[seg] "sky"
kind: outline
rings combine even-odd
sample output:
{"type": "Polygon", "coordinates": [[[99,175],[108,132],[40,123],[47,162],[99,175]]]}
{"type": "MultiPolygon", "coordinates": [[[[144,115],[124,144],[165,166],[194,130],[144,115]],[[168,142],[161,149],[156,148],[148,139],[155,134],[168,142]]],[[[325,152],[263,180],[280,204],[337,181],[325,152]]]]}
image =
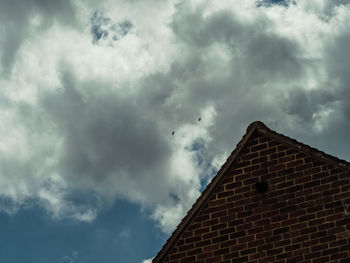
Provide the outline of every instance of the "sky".
{"type": "Polygon", "coordinates": [[[248,125],[255,120],[263,121],[271,129],[345,160],[350,160],[349,133],[350,125],[350,0],[233,0],[219,1],[197,0],[64,0],[0,0],[0,262],[57,263],[149,263],[243,136],[248,125]]]}

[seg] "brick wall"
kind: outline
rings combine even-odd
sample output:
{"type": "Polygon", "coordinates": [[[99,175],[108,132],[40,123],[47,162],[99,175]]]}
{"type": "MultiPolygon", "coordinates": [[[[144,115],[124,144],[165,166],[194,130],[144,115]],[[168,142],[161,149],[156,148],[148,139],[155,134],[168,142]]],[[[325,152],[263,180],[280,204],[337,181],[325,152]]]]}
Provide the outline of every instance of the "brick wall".
{"type": "Polygon", "coordinates": [[[186,228],[162,262],[175,263],[196,262],[200,263],[221,262],[248,262],[265,263],[276,262],[280,263],[303,262],[313,263],[320,262],[350,262],[350,218],[344,216],[344,204],[350,204],[350,194],[349,173],[335,166],[313,158],[309,155],[264,136],[254,135],[248,142],[236,161],[224,176],[222,181],[210,196],[208,201],[201,209],[186,228]],[[255,190],[255,183],[260,180],[267,180],[269,187],[268,192],[263,194],[259,193],[255,190]]]}

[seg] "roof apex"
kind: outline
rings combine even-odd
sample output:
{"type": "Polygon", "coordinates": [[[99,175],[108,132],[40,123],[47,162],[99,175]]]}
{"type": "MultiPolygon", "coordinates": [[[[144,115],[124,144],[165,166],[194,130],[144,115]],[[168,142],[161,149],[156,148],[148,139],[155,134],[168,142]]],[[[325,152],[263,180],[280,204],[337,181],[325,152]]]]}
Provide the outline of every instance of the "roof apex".
{"type": "Polygon", "coordinates": [[[265,129],[269,130],[269,129],[263,122],[259,121],[256,121],[252,122],[252,123],[248,125],[246,132],[250,131],[248,130],[257,129],[265,129]]]}
{"type": "Polygon", "coordinates": [[[234,162],[241,151],[255,132],[258,131],[259,133],[288,145],[315,158],[332,164],[350,172],[350,163],[346,161],[325,153],[315,148],[313,148],[298,141],[269,129],[262,121],[253,121],[247,128],[245,133],[240,141],[215,176],[193,205],[166,242],[153,260],[152,263],[160,263],[163,259],[168,251],[177,240],[190,221],[205,203],[214,189],[221,181],[224,175],[228,169],[234,162]]]}

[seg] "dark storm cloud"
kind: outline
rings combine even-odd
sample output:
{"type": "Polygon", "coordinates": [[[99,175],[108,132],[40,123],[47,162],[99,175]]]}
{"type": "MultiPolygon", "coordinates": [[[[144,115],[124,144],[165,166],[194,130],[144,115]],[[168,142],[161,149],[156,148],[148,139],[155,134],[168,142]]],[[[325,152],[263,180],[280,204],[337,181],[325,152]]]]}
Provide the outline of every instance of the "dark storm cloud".
{"type": "Polygon", "coordinates": [[[244,53],[248,54],[247,65],[247,69],[252,69],[247,73],[254,76],[260,84],[264,81],[278,79],[290,80],[302,75],[303,65],[301,60],[299,57],[299,52],[297,43],[282,37],[275,35],[271,35],[268,33],[264,33],[255,37],[250,40],[244,53]]]}
{"type": "Polygon", "coordinates": [[[323,89],[313,90],[308,91],[301,88],[296,87],[288,93],[283,105],[285,110],[288,114],[295,115],[299,117],[301,121],[308,123],[312,123],[313,119],[313,115],[319,111],[321,107],[326,106],[331,106],[331,104],[337,101],[336,96],[331,89],[327,90],[323,89]]]}
{"type": "Polygon", "coordinates": [[[223,44],[228,50],[227,55],[231,58],[232,64],[231,66],[233,74],[245,74],[244,78],[250,78],[254,81],[269,81],[273,78],[293,79],[302,75],[302,62],[300,58],[300,52],[298,44],[294,41],[270,32],[274,25],[266,16],[257,17],[253,22],[244,22],[238,19],[235,13],[231,11],[221,11],[213,13],[211,16],[203,18],[199,10],[192,12],[187,11],[185,6],[180,6],[179,15],[175,15],[172,26],[176,35],[188,44],[188,48],[198,56],[206,52],[205,48],[207,48],[214,44],[223,44]],[[235,68],[235,64],[239,65],[239,68],[235,68]]]}
{"type": "Polygon", "coordinates": [[[75,17],[75,8],[71,1],[41,0],[2,0],[0,3],[0,21],[2,28],[0,35],[0,57],[3,70],[6,73],[10,72],[17,51],[25,39],[40,32],[42,30],[49,27],[56,19],[60,24],[76,26],[78,22],[75,17]],[[38,29],[32,28],[31,21],[36,16],[43,21],[42,22],[38,29]]]}
{"type": "MultiPolygon", "coordinates": [[[[313,114],[318,112],[320,107],[327,107],[334,108],[335,105],[340,114],[344,114],[345,119],[341,120],[346,122],[350,121],[350,56],[349,52],[344,52],[350,44],[350,35],[347,29],[343,29],[334,38],[329,40],[325,45],[325,51],[323,59],[327,76],[327,80],[319,83],[318,89],[306,90],[302,87],[296,88],[288,93],[285,105],[288,113],[297,115],[304,121],[308,122],[312,121],[313,114]]],[[[343,123],[338,124],[343,126],[343,123]]]]}
{"type": "Polygon", "coordinates": [[[339,99],[350,100],[350,53],[343,51],[347,50],[350,44],[350,33],[348,32],[348,28],[344,28],[344,31],[340,32],[340,34],[330,41],[330,45],[327,45],[325,56],[326,63],[327,67],[327,71],[329,75],[329,88],[335,90],[339,95],[339,99]]]}
{"type": "MultiPolygon", "coordinates": [[[[302,86],[297,87],[287,92],[282,109],[289,115],[296,116],[299,123],[300,127],[290,131],[290,135],[296,137],[302,134],[304,142],[313,145],[334,155],[349,160],[350,154],[346,143],[350,127],[350,54],[346,51],[350,43],[350,36],[348,26],[344,26],[335,33],[333,37],[324,42],[323,55],[321,59],[316,65],[324,67],[326,80],[322,74],[318,80],[316,75],[317,87],[309,90],[302,86]],[[322,128],[318,131],[316,137],[312,127],[317,123],[318,117],[323,112],[329,114],[322,128]]],[[[346,4],[342,1],[335,1],[333,2],[326,2],[324,11],[331,13],[329,9],[346,4]]],[[[334,10],[331,15],[335,15],[334,10]]]]}
{"type": "MultiPolygon", "coordinates": [[[[63,89],[46,95],[43,100],[46,109],[52,117],[64,139],[64,150],[60,161],[61,173],[69,180],[73,179],[77,185],[84,184],[85,180],[98,184],[103,182],[107,177],[113,178],[117,181],[119,176],[127,174],[131,180],[137,181],[139,177],[146,176],[148,172],[154,170],[169,157],[170,151],[168,144],[160,133],[156,121],[138,103],[136,97],[124,97],[112,92],[99,92],[106,89],[101,83],[77,83],[71,74],[65,72],[62,77],[63,89]],[[78,85],[82,85],[87,93],[83,94],[78,85]]],[[[158,183],[163,179],[158,178],[158,183]]]]}
{"type": "Polygon", "coordinates": [[[323,84],[323,88],[319,92],[315,91],[316,94],[312,95],[313,100],[320,105],[333,105],[330,108],[334,110],[334,115],[331,119],[327,129],[323,131],[321,136],[331,138],[338,138],[333,140],[324,140],[325,149],[330,149],[334,155],[338,155],[342,153],[341,157],[350,160],[350,154],[347,143],[350,126],[350,55],[347,51],[350,44],[350,39],[349,26],[347,25],[340,30],[334,38],[329,40],[329,41],[325,46],[325,52],[324,57],[327,75],[327,82],[323,84]],[[330,96],[320,96],[320,92],[322,95],[322,90],[330,96]]]}
{"type": "MultiPolygon", "coordinates": [[[[163,86],[176,92],[181,92],[185,93],[179,115],[184,114],[182,120],[191,118],[190,115],[206,105],[213,104],[218,112],[214,125],[211,131],[216,144],[211,146],[217,148],[212,152],[216,153],[223,149],[229,150],[227,142],[233,139],[232,131],[237,130],[237,126],[244,126],[255,119],[267,120],[274,115],[275,105],[270,105],[262,99],[264,92],[264,86],[281,82],[283,92],[283,82],[304,77],[304,62],[299,45],[288,38],[271,33],[274,23],[264,16],[259,16],[251,22],[243,22],[233,11],[222,11],[214,12],[204,18],[200,8],[192,10],[184,3],[179,5],[172,24],[173,29],[179,41],[186,46],[185,60],[175,62],[166,76],[156,76],[163,83],[170,83],[163,86]],[[215,45],[220,46],[225,53],[224,61],[220,61],[219,57],[208,59],[207,55],[215,45]],[[216,68],[225,63],[224,72],[217,72],[216,68]],[[182,88],[172,86],[172,83],[181,83],[182,88]],[[255,100],[255,105],[247,104],[255,100]],[[227,121],[235,118],[235,122],[227,121]]],[[[164,90],[162,94],[166,94],[164,90]]]]}

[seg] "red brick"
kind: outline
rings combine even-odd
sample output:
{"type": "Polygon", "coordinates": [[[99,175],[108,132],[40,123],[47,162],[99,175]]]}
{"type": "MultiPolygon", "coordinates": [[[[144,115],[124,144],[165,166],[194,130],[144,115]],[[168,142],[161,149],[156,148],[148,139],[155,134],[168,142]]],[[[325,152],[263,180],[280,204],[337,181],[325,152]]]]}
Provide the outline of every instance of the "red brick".
{"type": "Polygon", "coordinates": [[[222,263],[237,262],[248,262],[255,263],[272,262],[289,263],[301,262],[305,263],[328,262],[349,262],[350,238],[350,219],[344,217],[344,204],[350,203],[350,169],[338,166],[334,159],[326,156],[321,158],[322,153],[310,154],[313,150],[303,150],[303,145],[294,148],[283,140],[279,141],[271,137],[256,133],[248,141],[246,146],[223,176],[222,181],[209,196],[207,201],[188,225],[163,260],[157,263],[175,263],[195,262],[199,263],[218,262],[222,263]],[[255,183],[261,180],[266,180],[269,184],[268,192],[263,194],[256,193],[255,183]]]}

